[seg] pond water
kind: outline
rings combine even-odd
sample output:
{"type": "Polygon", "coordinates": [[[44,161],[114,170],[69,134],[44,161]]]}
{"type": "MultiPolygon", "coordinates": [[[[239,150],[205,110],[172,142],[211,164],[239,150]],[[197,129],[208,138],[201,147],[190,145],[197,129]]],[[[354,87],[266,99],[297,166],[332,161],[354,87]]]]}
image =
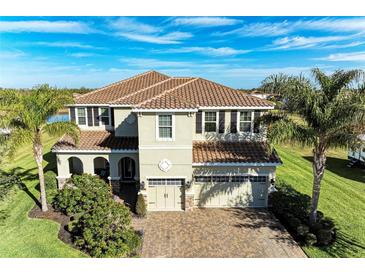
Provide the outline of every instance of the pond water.
{"type": "Polygon", "coordinates": [[[54,115],[48,118],[48,123],[59,122],[69,121],[69,115],[67,114],[58,114],[54,115]]]}

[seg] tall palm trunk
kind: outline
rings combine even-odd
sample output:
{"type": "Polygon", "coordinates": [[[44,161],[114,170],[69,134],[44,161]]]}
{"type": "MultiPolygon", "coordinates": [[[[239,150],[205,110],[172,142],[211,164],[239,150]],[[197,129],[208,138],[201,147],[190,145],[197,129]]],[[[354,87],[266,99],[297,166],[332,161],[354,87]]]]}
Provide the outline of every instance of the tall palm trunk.
{"type": "Polygon", "coordinates": [[[312,226],[317,220],[317,211],[320,193],[321,182],[324,174],[326,161],[325,148],[324,150],[323,146],[319,146],[314,149],[313,170],[313,176],[314,174],[313,183],[312,198],[311,205],[311,209],[309,218],[309,222],[312,226]]]}
{"type": "Polygon", "coordinates": [[[43,146],[41,142],[41,136],[40,131],[37,131],[36,135],[33,142],[33,146],[34,158],[36,162],[38,169],[39,178],[40,186],[40,193],[41,207],[43,212],[49,211],[48,210],[45,188],[44,177],[42,161],[43,163],[43,146]]]}

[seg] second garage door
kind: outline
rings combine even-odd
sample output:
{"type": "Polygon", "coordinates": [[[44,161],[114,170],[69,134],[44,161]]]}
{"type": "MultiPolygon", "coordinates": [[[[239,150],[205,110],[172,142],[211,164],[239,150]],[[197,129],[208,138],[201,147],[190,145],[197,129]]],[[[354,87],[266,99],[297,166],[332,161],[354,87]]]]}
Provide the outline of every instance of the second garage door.
{"type": "Polygon", "coordinates": [[[196,176],[194,188],[195,196],[194,195],[195,205],[202,207],[266,207],[267,203],[268,180],[267,176],[196,176]]]}

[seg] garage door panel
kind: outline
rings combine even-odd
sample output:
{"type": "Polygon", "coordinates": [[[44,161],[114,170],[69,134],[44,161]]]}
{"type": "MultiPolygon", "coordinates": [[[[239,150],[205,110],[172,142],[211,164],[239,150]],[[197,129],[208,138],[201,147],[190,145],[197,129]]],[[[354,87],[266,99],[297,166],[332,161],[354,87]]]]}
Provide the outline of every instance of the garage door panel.
{"type": "Polygon", "coordinates": [[[155,187],[149,187],[148,190],[148,206],[149,210],[153,210],[157,208],[157,202],[156,198],[157,194],[157,188],[155,187]]]}
{"type": "Polygon", "coordinates": [[[182,195],[183,179],[165,179],[149,179],[148,192],[149,210],[154,210],[158,211],[162,210],[182,210],[182,195]]]}
{"type": "Polygon", "coordinates": [[[204,207],[262,207],[266,206],[267,189],[268,185],[266,176],[234,176],[232,177],[224,176],[220,179],[213,175],[211,179],[217,182],[207,182],[209,180],[202,178],[197,178],[197,179],[205,182],[198,182],[197,186],[194,187],[195,193],[195,204],[204,207]]]}

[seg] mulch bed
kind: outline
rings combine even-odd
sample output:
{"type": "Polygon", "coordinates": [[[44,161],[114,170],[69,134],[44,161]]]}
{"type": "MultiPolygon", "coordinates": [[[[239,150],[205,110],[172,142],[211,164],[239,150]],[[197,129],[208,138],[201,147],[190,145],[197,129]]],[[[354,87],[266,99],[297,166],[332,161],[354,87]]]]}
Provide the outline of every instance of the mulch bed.
{"type": "Polygon", "coordinates": [[[65,229],[67,225],[70,221],[70,217],[67,216],[60,212],[55,211],[53,207],[49,205],[48,206],[48,211],[46,212],[42,212],[41,208],[37,205],[35,205],[29,213],[28,216],[31,218],[35,218],[52,220],[60,224],[60,230],[58,234],[58,238],[67,244],[69,244],[73,246],[72,237],[71,233],[69,232],[65,229]]]}

